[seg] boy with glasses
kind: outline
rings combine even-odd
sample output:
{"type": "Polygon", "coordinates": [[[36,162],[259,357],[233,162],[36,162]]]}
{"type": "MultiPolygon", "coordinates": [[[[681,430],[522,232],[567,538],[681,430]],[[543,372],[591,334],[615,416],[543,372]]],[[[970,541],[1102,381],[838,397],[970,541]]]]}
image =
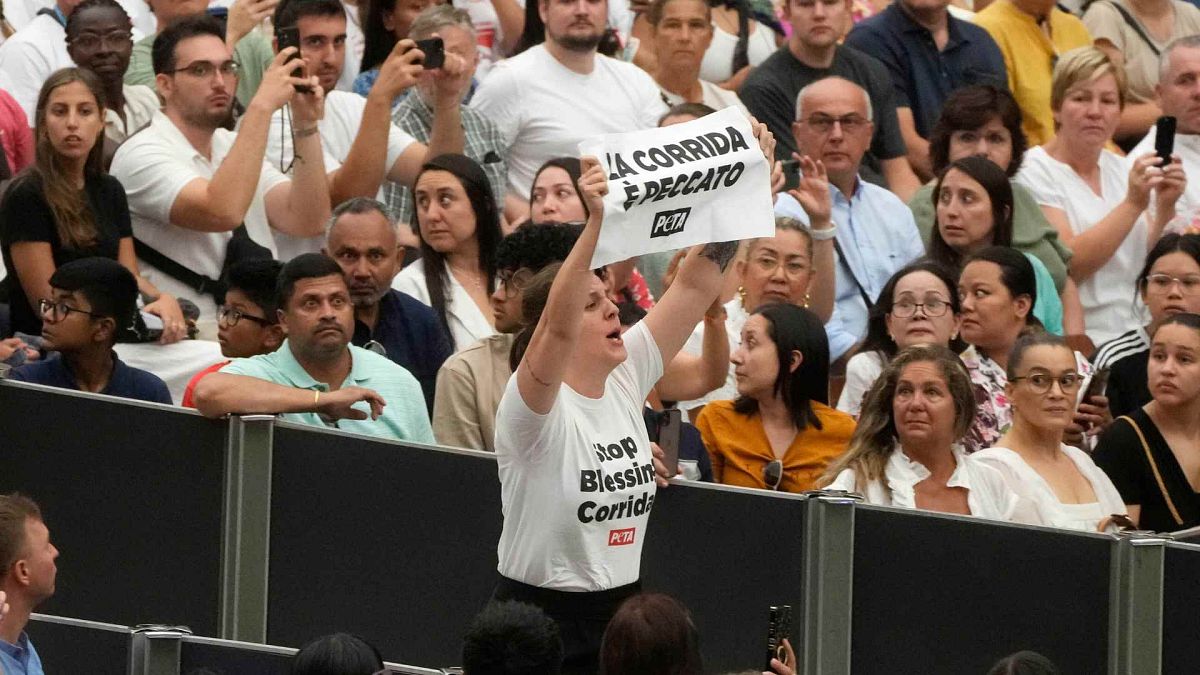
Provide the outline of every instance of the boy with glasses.
{"type": "Polygon", "coordinates": [[[132,274],[117,262],[106,258],[93,257],[78,260],[59,266],[49,280],[53,296],[40,300],[43,348],[59,353],[46,360],[21,366],[10,372],[9,379],[63,388],[168,404],[172,402],[167,386],[160,378],[148,372],[124,365],[113,350],[118,334],[132,326],[136,309],[137,283],[132,274]]]}

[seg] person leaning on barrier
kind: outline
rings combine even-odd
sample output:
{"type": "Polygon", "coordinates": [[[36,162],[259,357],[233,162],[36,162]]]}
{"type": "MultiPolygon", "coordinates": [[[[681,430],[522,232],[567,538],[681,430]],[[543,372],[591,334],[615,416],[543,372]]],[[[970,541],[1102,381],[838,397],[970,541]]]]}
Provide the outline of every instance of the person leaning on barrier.
{"type": "Polygon", "coordinates": [[[72,261],[58,268],[49,279],[50,295],[38,301],[43,321],[43,350],[58,352],[58,356],[22,366],[11,371],[8,379],[166,404],[173,403],[166,384],[154,374],[124,364],[113,349],[118,336],[133,326],[136,309],[137,283],[131,273],[118,262],[104,258],[94,257],[72,261]]]}
{"type": "Polygon", "coordinates": [[[440,444],[481,450],[495,451],[496,411],[512,371],[510,356],[515,336],[526,324],[521,302],[531,281],[543,268],[566,259],[580,232],[580,226],[530,223],[521,226],[500,241],[495,256],[498,284],[490,299],[497,333],[479,340],[447,359],[438,372],[432,422],[435,436],[440,444]]]}
{"type": "Polygon", "coordinates": [[[277,293],[278,314],[289,338],[273,353],[238,360],[199,381],[195,389],[195,405],[205,416],[218,417],[227,414],[281,414],[285,420],[393,439],[433,443],[433,437],[419,384],[409,372],[376,353],[350,345],[353,328],[353,311],[349,291],[341,269],[333,259],[317,254],[304,254],[284,265],[280,274],[277,293]],[[361,403],[368,404],[369,410],[353,407],[361,403]]]}
{"type": "Polygon", "coordinates": [[[890,361],[867,394],[848,452],[831,464],[821,482],[829,488],[863,493],[868,503],[976,516],[999,520],[1011,520],[1018,506],[1018,499],[1006,486],[999,472],[967,455],[961,444],[976,411],[974,392],[968,373],[955,353],[940,345],[918,345],[903,350],[890,361]]]}
{"type": "Polygon", "coordinates": [[[390,287],[402,264],[402,252],[398,240],[396,225],[383,204],[371,198],[357,197],[336,206],[327,229],[323,252],[334,259],[342,269],[349,289],[355,317],[352,344],[380,353],[412,373],[421,385],[428,411],[432,411],[438,371],[453,350],[434,310],[415,298],[390,287]]]}
{"type": "Polygon", "coordinates": [[[41,659],[25,630],[33,609],[55,593],[56,562],[59,552],[50,540],[50,534],[37,503],[19,494],[0,495],[0,605],[4,604],[6,595],[8,606],[6,612],[0,610],[0,671],[7,675],[43,675],[41,659]]]}
{"type": "Polygon", "coordinates": [[[563,647],[557,624],[535,605],[515,601],[489,602],[473,620],[464,639],[462,654],[462,671],[464,675],[558,675],[562,669],[563,647]]]}
{"type": "Polygon", "coordinates": [[[382,658],[377,648],[359,637],[344,633],[336,633],[314,639],[301,648],[293,657],[289,666],[289,675],[371,675],[383,669],[382,658]]]}

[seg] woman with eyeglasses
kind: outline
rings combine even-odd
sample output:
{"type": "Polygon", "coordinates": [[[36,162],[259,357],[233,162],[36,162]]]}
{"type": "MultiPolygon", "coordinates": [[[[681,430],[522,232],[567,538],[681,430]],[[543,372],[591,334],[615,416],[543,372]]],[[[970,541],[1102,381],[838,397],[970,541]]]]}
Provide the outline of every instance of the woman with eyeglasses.
{"type": "Polygon", "coordinates": [[[930,259],[920,259],[897,271],[885,285],[869,314],[867,334],[855,355],[847,362],[845,380],[837,406],[843,412],[858,418],[864,398],[890,361],[899,351],[917,345],[935,345],[952,348],[958,353],[966,346],[958,339],[959,319],[959,303],[955,276],[943,265],[930,259]]]}
{"type": "Polygon", "coordinates": [[[1147,367],[1150,351],[1150,332],[1152,327],[1166,318],[1181,313],[1200,314],[1200,235],[1174,233],[1163,236],[1150,252],[1136,282],[1137,292],[1151,315],[1148,326],[1139,326],[1100,346],[1092,360],[1097,370],[1107,368],[1111,370],[1106,393],[1113,416],[1128,415],[1150,402],[1152,398],[1147,382],[1147,367]]]}
{"type": "Polygon", "coordinates": [[[757,308],[746,321],[741,333],[741,344],[732,355],[738,397],[733,401],[715,401],[705,406],[696,422],[712,461],[714,481],[730,485],[795,492],[812,489],[830,462],[845,451],[855,427],[853,418],[828,406],[829,347],[822,323],[812,312],[789,303],[770,303],[757,308]]]}
{"type": "Polygon", "coordinates": [[[994,447],[976,452],[973,458],[1000,471],[1009,489],[1031,506],[1035,524],[1084,531],[1108,531],[1127,518],[1125,505],[1113,483],[1085,452],[1063,442],[1066,429],[1072,424],[1077,396],[1086,379],[1078,370],[1075,353],[1061,338],[1044,332],[1023,336],[1017,341],[1007,362],[1007,382],[1005,389],[1012,408],[1012,425],[994,447]]]}
{"type": "Polygon", "coordinates": [[[998,472],[966,454],[960,442],[973,420],[976,406],[971,380],[956,354],[943,346],[926,344],[906,348],[892,359],[869,391],[847,452],[830,465],[820,483],[828,488],[859,492],[872,504],[972,515],[999,520],[1011,520],[1017,507],[1017,497],[1008,490],[998,472]]]}
{"type": "Polygon", "coordinates": [[[1147,371],[1152,400],[1128,415],[1119,417],[1100,440],[1094,456],[1095,461],[1110,477],[1122,495],[1130,517],[1140,529],[1167,532],[1200,526],[1200,314],[1181,313],[1166,317],[1154,332],[1147,371]]]}
{"type": "Polygon", "coordinates": [[[118,181],[102,169],[105,108],[103,85],[94,73],[80,68],[65,68],[50,75],[40,91],[35,114],[35,161],[13,181],[0,202],[0,250],[8,275],[4,281],[10,298],[12,331],[40,336],[42,322],[35,302],[52,296],[49,281],[55,270],[66,262],[89,257],[103,257],[118,261],[137,278],[140,294],[153,299],[143,310],[163,320],[162,344],[171,343],[187,337],[187,326],[178,302],[173,296],[158,291],[151,282],[139,275],[125,190],[118,181]]]}

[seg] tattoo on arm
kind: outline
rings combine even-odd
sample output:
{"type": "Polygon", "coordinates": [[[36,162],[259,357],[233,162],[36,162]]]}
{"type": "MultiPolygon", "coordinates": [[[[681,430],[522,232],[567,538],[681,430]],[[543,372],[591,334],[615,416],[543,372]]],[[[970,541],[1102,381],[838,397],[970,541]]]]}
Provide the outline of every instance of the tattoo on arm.
{"type": "Polygon", "coordinates": [[[700,255],[711,260],[724,272],[735,255],[738,249],[738,241],[731,241],[729,242],[717,242],[706,244],[701,251],[700,255]]]}

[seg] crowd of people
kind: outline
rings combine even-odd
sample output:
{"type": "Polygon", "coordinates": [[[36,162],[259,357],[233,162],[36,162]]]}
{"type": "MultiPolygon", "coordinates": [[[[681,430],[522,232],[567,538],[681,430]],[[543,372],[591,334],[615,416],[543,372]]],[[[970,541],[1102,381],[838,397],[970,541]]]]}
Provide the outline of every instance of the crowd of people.
{"type": "Polygon", "coordinates": [[[535,604],[557,623],[567,670],[595,673],[608,620],[639,593],[639,558],[655,493],[673,478],[792,492],[823,488],[860,492],[868,502],[1088,531],[1179,530],[1200,525],[1200,101],[1200,10],[1183,0],[1097,0],[1077,6],[1044,0],[737,0],[715,3],[698,0],[451,0],[213,0],[20,0],[0,6],[0,358],[10,379],[195,408],[207,416],[263,412],[328,429],[495,452],[505,512],[496,600],[535,604]],[[650,253],[592,269],[610,178],[600,158],[579,155],[581,140],[688,122],[729,106],[743,110],[770,172],[773,235],[650,253]],[[670,410],[681,410],[677,459],[656,443],[670,410]]]}

